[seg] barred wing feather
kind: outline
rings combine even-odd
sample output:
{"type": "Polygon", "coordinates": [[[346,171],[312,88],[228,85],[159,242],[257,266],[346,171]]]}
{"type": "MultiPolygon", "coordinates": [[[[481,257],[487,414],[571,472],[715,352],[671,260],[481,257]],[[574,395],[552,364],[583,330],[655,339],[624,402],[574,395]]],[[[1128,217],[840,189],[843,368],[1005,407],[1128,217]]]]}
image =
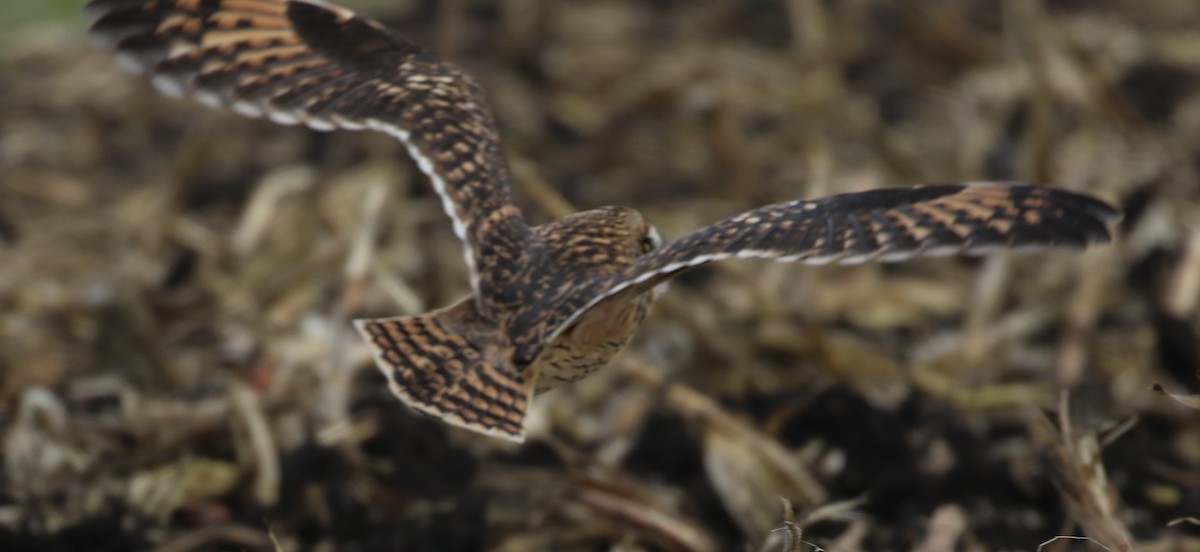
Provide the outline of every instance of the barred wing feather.
{"type": "Polygon", "coordinates": [[[498,309],[488,301],[498,300],[516,277],[527,243],[535,237],[514,202],[510,172],[494,121],[480,86],[467,74],[381,26],[343,9],[312,1],[290,0],[91,0],[86,9],[95,19],[90,33],[116,49],[125,65],[150,73],[157,87],[170,94],[189,96],[211,105],[226,106],[246,115],[265,116],[284,124],[302,123],[316,129],[374,129],[397,137],[432,181],[459,237],[465,242],[465,255],[481,312],[493,315],[498,309]]]}

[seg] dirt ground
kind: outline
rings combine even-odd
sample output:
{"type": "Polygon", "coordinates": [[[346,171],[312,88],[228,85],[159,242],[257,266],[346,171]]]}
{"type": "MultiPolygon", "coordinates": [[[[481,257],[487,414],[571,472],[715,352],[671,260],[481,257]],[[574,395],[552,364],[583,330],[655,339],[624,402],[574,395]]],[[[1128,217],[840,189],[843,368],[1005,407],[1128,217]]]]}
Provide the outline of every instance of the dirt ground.
{"type": "Polygon", "coordinates": [[[799,535],[791,550],[1039,550],[1049,550],[1200,551],[1200,4],[1192,0],[839,0],[450,0],[344,1],[470,69],[490,91],[526,211],[539,223],[578,209],[618,203],[641,209],[668,238],[758,204],[885,186],[981,179],[1030,180],[1095,194],[1126,210],[1111,247],[976,259],[932,259],[887,266],[813,267],[745,261],[711,265],[677,279],[629,348],[599,375],[537,398],[523,447],[471,434],[414,415],[392,397],[348,321],[356,317],[418,313],[449,304],[469,291],[461,251],[427,181],[387,135],[287,128],[163,97],[82,39],[83,17],[19,28],[0,58],[0,550],[573,551],[778,551],[799,535]]]}

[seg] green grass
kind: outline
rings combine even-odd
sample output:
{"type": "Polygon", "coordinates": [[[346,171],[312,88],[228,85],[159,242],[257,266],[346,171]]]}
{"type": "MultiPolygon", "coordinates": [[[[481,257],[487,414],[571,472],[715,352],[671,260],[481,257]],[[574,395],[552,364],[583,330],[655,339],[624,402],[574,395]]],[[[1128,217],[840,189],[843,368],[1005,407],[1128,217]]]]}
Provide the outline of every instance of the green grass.
{"type": "Polygon", "coordinates": [[[57,22],[64,23],[69,23],[82,20],[81,10],[85,0],[10,0],[0,12],[0,29],[7,30],[19,29],[26,26],[57,22]]]}
{"type": "Polygon", "coordinates": [[[81,12],[85,0],[7,0],[0,10],[0,47],[7,49],[11,42],[19,39],[28,32],[34,32],[38,29],[56,27],[77,27],[82,29],[86,21],[81,12]]]}

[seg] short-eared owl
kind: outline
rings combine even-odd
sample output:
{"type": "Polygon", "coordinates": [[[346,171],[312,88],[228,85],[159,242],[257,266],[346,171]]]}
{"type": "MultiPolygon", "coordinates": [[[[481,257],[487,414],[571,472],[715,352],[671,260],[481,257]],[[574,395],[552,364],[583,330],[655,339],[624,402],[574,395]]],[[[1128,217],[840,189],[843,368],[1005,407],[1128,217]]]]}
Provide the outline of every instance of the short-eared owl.
{"type": "Polygon", "coordinates": [[[621,350],[644,317],[660,283],[694,266],[728,258],[764,258],[817,264],[904,260],[917,255],[979,254],[1007,247],[1084,246],[1109,240],[1106,224],[1120,216],[1110,205],[1084,195],[1032,185],[988,182],[883,189],[765,206],[725,219],[664,244],[639,212],[615,206],[588,211],[536,227],[529,226],[514,200],[512,176],[482,89],[468,74],[376,23],[315,0],[92,0],[86,9],[95,18],[91,33],[116,49],[125,64],[149,73],[162,91],[289,124],[302,123],[319,130],[374,129],[399,138],[434,185],[464,247],[474,293],[457,304],[422,316],[358,320],[356,324],[395,394],[413,408],[465,428],[521,442],[526,411],[534,394],[587,376],[621,350]]]}

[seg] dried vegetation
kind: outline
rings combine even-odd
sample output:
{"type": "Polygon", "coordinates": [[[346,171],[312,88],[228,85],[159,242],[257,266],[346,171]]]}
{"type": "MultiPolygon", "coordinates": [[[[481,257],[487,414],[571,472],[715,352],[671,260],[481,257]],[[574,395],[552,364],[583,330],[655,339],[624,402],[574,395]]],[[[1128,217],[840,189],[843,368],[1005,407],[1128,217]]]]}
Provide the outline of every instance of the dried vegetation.
{"type": "Polygon", "coordinates": [[[0,65],[0,550],[810,550],[800,538],[830,551],[911,550],[1200,550],[1200,381],[1196,376],[1200,322],[1200,5],[1191,0],[824,1],[412,1],[352,3],[471,68],[491,91],[528,212],[538,221],[602,204],[636,205],[669,237],[759,203],[890,185],[969,179],[1027,179],[1092,192],[1127,209],[1115,245],[1090,251],[842,268],[727,262],[680,278],[629,350],[597,377],[538,399],[530,444],[516,448],[410,415],[389,394],[348,323],[351,317],[419,312],[449,303],[468,291],[460,250],[430,188],[390,138],[367,134],[322,134],[239,118],[159,96],[84,43],[77,30],[27,32],[0,65]],[[786,525],[781,496],[795,508],[786,525]]]}

